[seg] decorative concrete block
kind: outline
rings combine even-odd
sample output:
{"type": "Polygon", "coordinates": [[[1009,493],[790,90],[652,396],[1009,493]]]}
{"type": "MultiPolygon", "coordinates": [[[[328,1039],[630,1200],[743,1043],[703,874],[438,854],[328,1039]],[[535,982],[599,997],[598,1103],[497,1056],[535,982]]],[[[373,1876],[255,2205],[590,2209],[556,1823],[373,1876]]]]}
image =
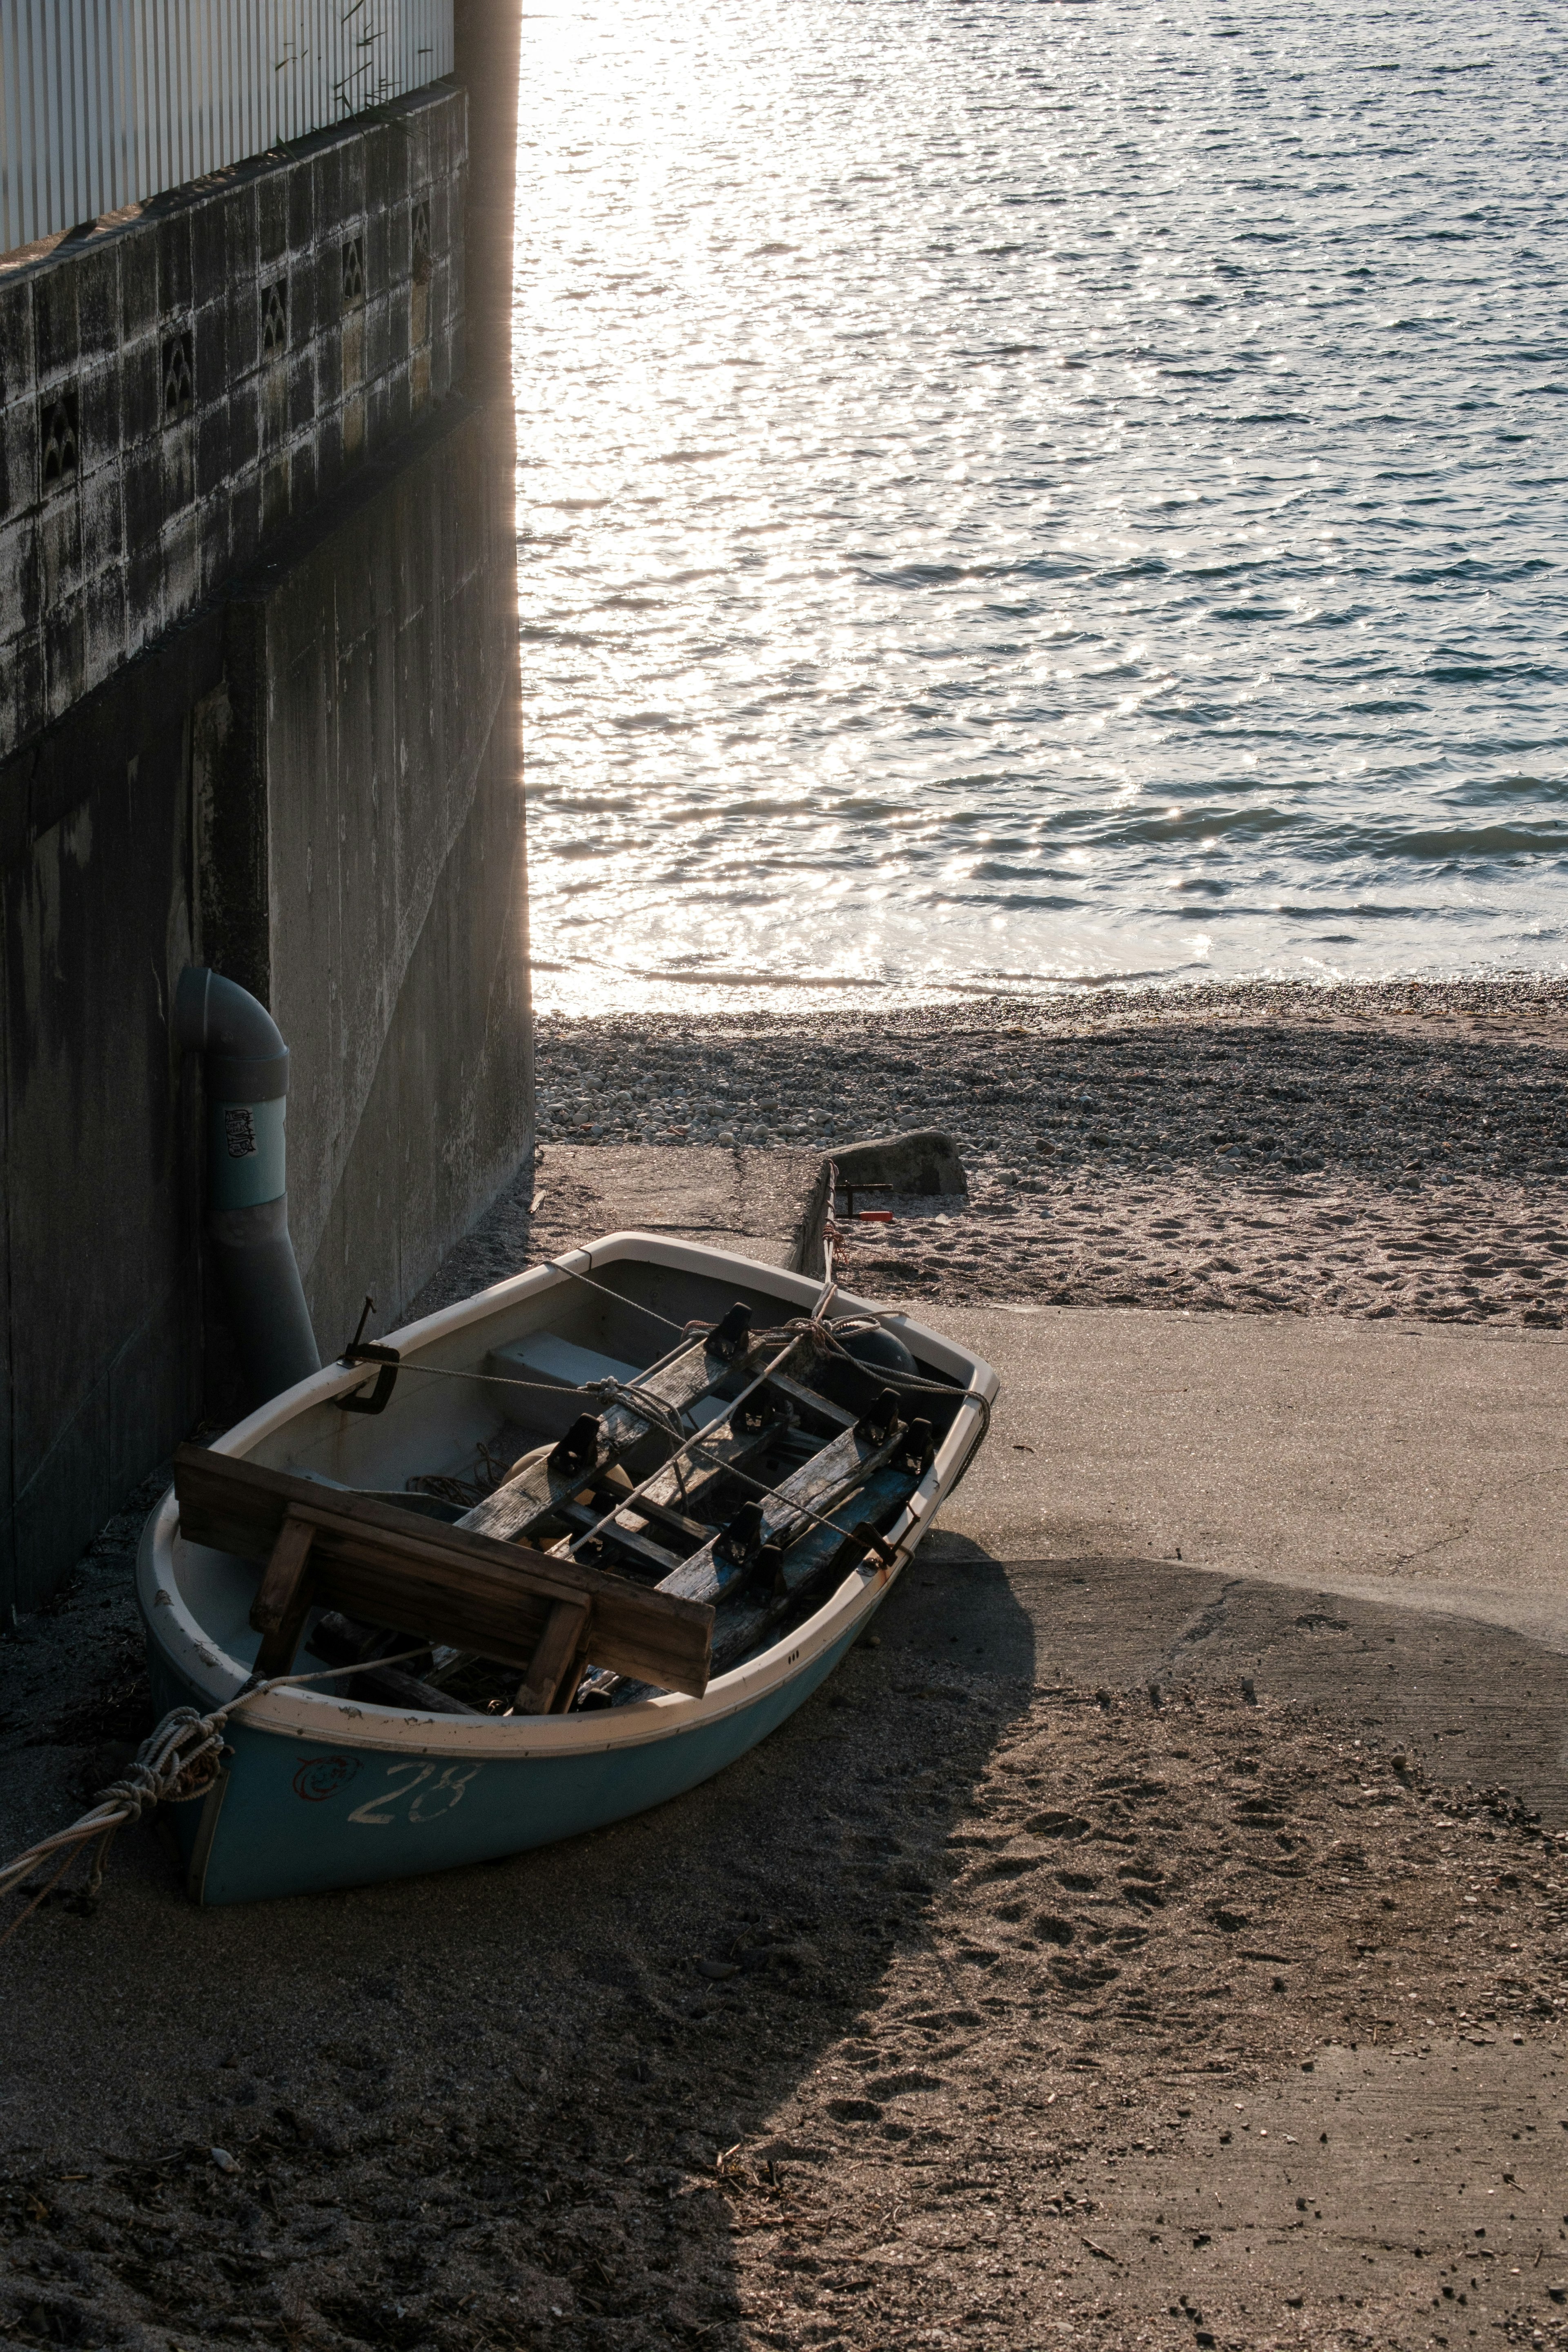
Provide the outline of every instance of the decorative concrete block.
{"type": "Polygon", "coordinates": [[[41,633],[35,627],[15,635],[0,646],[0,728],[8,731],[12,740],[27,741],[45,723],[44,665],[41,633]]]}
{"type": "MultiPolygon", "coordinates": [[[[38,415],[37,400],[28,394],[0,410],[0,520],[21,518],[38,503],[38,415]]],[[[0,599],[0,630],[15,626],[16,614],[0,599]]]]}
{"type": "Polygon", "coordinates": [[[122,570],[123,546],[123,470],[118,464],[102,467],[84,479],[79,494],[80,534],[84,572],[93,575],[106,569],[122,570]]]}
{"type": "MultiPolygon", "coordinates": [[[[32,615],[37,608],[39,591],[37,518],[26,511],[9,522],[0,522],[0,613],[24,617],[32,615]]],[[[5,642],[13,647],[18,640],[19,632],[13,630],[5,642]]],[[[0,666],[9,656],[0,651],[0,666]]]]}
{"type": "Polygon", "coordinates": [[[43,645],[45,684],[44,706],[47,722],[60,720],[81,697],[86,670],[88,599],[79,587],[52,595],[43,615],[43,645]]]}
{"type": "Polygon", "coordinates": [[[154,217],[151,231],[156,255],[158,318],[165,320],[188,312],[193,303],[192,208],[176,204],[154,217]]]}
{"type": "Polygon", "coordinates": [[[100,362],[89,368],[84,366],[76,378],[80,433],[79,467],[84,478],[107,467],[118,469],[121,460],[122,435],[121,394],[122,374],[118,365],[100,362]]]}
{"type": "Polygon", "coordinates": [[[118,667],[126,659],[126,583],[123,567],[118,562],[107,565],[85,586],[81,599],[84,667],[93,673],[118,667]]]}
{"type": "Polygon", "coordinates": [[[89,247],[72,264],[77,297],[77,345],[79,360],[83,368],[94,362],[110,362],[119,350],[121,326],[120,272],[121,247],[108,242],[101,247],[89,247]]]}
{"type": "Polygon", "coordinates": [[[123,237],[120,245],[121,341],[122,349],[139,345],[155,331],[160,314],[159,257],[156,239],[151,233],[123,237]]]}
{"type": "MultiPolygon", "coordinates": [[[[267,159],[77,236],[0,274],[0,521],[37,509],[31,539],[41,597],[71,598],[103,562],[121,567],[129,647],[142,647],[221,585],[219,556],[240,564],[351,466],[409,428],[416,412],[452,386],[461,325],[451,290],[461,286],[459,214],[434,175],[449,152],[461,153],[465,97],[438,84],[367,121],[319,135],[304,155],[267,159]],[[93,508],[121,521],[89,557],[81,553],[79,521],[63,512],[79,485],[105,471],[121,476],[122,497],[93,508]],[[416,291],[429,350],[417,378],[408,362],[416,291]],[[417,185],[423,212],[416,254],[410,189],[417,185]]],[[[95,628],[85,636],[83,691],[102,683],[110,635],[95,628]]],[[[0,608],[0,632],[8,639],[43,631],[41,604],[30,612],[0,608]]],[[[0,760],[16,749],[25,694],[0,702],[0,760]]],[[[42,669],[53,680],[70,667],[58,646],[42,669]]]]}
{"type": "Polygon", "coordinates": [[[34,619],[46,622],[49,607],[63,604],[79,586],[81,575],[80,509],[75,484],[45,501],[38,517],[37,541],[39,559],[40,612],[34,619]]]}
{"type": "Polygon", "coordinates": [[[0,411],[24,396],[30,401],[37,378],[33,318],[33,286],[28,277],[0,278],[0,411]]]}
{"type": "Polygon", "coordinates": [[[290,229],[290,194],[296,174],[292,169],[269,173],[257,183],[255,235],[258,264],[264,271],[274,268],[283,259],[295,241],[290,229]]]}
{"type": "Polygon", "coordinates": [[[46,389],[75,373],[79,357],[76,273],[69,269],[58,269],[35,278],[33,285],[33,321],[37,380],[41,390],[46,389]]]}
{"type": "Polygon", "coordinates": [[[128,452],[157,436],[163,422],[163,388],[162,338],[153,328],[122,350],[119,370],[121,449],[128,452]]]}
{"type": "Polygon", "coordinates": [[[197,409],[204,414],[213,404],[226,402],[231,380],[231,358],[229,345],[230,310],[226,289],[220,288],[217,296],[196,309],[191,328],[197,409]]]}

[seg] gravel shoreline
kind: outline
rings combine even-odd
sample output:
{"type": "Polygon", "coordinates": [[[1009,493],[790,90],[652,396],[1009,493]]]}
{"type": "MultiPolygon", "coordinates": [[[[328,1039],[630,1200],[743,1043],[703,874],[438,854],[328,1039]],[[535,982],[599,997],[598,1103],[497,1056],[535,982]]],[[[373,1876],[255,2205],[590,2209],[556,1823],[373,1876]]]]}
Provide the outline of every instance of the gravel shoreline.
{"type": "Polygon", "coordinates": [[[895,1203],[896,1222],[855,1235],[845,1276],[876,1296],[950,1303],[1001,1298],[1562,1326],[1567,1301],[1568,982],[1531,978],[1319,989],[1273,982],[982,1002],[867,1013],[541,1019],[537,1055],[542,1141],[825,1149],[893,1129],[940,1125],[953,1135],[972,1178],[968,1200],[895,1203]]]}

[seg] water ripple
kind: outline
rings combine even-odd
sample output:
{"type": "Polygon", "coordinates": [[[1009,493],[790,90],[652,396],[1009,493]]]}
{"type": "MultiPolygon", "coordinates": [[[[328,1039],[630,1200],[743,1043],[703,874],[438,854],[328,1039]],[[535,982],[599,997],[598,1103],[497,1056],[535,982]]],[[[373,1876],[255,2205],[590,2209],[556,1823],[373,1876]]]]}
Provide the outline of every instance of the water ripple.
{"type": "Polygon", "coordinates": [[[1568,918],[1568,606],[1563,571],[1568,259],[1554,110],[1568,39],[1556,7],[1506,0],[1481,18],[1450,0],[1267,0],[1242,17],[1205,0],[1047,8],[1021,0],[714,0],[701,11],[624,0],[616,11],[528,16],[517,344],[534,936],[541,1002],[584,1008],[844,987],[910,994],[1106,977],[1560,966],[1568,918]]]}

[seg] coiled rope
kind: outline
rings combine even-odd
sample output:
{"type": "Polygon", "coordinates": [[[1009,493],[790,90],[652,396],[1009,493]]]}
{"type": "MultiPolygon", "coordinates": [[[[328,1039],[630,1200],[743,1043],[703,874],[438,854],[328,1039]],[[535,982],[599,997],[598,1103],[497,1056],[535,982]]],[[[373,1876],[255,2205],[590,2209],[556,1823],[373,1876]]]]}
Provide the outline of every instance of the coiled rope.
{"type": "Polygon", "coordinates": [[[158,1804],[194,1802],[205,1797],[217,1775],[226,1724],[232,1716],[274,1690],[367,1672],[426,1654],[423,1645],[397,1655],[305,1675],[290,1675],[247,1685],[225,1706],[205,1715],[186,1705],[169,1711],[146,1738],[123,1773],[100,1791],[89,1810],[70,1825],[42,1839],[0,1870],[0,1898],[21,1890],[35,1871],[62,1854],[56,1870],[0,1937],[2,1946],[58,1885],[85,1848],[94,1848],[83,1892],[90,1899],[100,1892],[109,1851],[116,1834],[158,1804]]]}

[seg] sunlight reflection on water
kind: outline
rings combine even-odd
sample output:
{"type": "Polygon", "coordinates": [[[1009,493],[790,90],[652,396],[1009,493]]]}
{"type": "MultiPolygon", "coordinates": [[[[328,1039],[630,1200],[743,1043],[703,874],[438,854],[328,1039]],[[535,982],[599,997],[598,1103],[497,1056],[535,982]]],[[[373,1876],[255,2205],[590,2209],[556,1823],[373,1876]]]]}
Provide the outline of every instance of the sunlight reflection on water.
{"type": "Polygon", "coordinates": [[[1032,0],[724,0],[700,12],[629,0],[612,11],[526,20],[518,341],[533,942],[540,1003],[577,1009],[1036,987],[1055,979],[1563,966],[1567,924],[1563,558],[1565,358],[1555,116],[1540,100],[1563,68],[1563,18],[1542,6],[1312,5],[1046,7],[1032,0]]]}

